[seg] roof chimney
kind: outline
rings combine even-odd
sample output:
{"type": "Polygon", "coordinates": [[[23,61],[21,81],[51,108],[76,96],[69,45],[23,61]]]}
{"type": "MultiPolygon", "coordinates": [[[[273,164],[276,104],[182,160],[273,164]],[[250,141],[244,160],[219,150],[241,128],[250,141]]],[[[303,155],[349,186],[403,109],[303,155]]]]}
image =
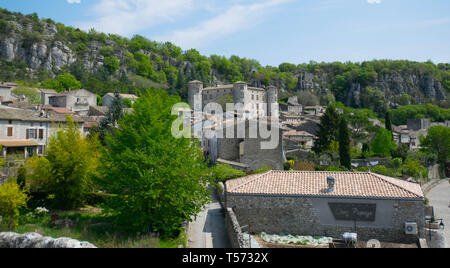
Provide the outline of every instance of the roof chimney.
{"type": "Polygon", "coordinates": [[[329,176],[328,178],[327,176],[328,192],[329,193],[334,193],[335,179],[333,176],[329,176]]]}

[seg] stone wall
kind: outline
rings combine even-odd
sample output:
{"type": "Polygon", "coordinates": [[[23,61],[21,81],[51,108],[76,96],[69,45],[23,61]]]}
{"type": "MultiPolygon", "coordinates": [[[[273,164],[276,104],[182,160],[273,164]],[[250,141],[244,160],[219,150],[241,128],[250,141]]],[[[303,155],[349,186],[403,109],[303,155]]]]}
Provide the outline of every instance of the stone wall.
{"type": "Polygon", "coordinates": [[[366,241],[372,239],[389,242],[416,242],[417,236],[405,235],[405,222],[416,222],[421,230],[419,236],[423,236],[424,214],[424,201],[419,200],[415,201],[354,199],[311,198],[299,197],[253,196],[227,194],[226,198],[227,206],[234,209],[238,222],[250,223],[250,233],[257,233],[265,232],[275,234],[309,235],[314,236],[328,236],[339,238],[346,232],[355,232],[355,221],[342,221],[336,220],[328,205],[331,202],[359,204],[375,204],[377,208],[375,222],[356,222],[356,230],[360,240],[366,241]]]}
{"type": "Polygon", "coordinates": [[[230,242],[232,248],[250,248],[250,246],[248,242],[249,241],[244,238],[241,227],[237,218],[235,214],[231,208],[226,209],[226,226],[227,232],[230,242]]]}
{"type": "Polygon", "coordinates": [[[62,238],[54,239],[50,237],[44,237],[39,234],[35,233],[18,234],[16,233],[0,233],[0,248],[96,248],[94,245],[87,242],[82,242],[69,238],[62,238]]]}

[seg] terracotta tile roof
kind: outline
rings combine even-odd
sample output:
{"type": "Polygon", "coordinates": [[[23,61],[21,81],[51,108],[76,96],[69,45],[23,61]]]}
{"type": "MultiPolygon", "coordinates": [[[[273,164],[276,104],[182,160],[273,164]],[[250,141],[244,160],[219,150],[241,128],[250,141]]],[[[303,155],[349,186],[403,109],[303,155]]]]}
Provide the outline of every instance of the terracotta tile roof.
{"type": "Polygon", "coordinates": [[[294,172],[286,171],[270,171],[266,173],[249,176],[229,181],[226,183],[227,193],[234,194],[255,195],[298,196],[336,197],[341,198],[345,197],[352,198],[371,198],[394,199],[423,199],[424,197],[422,190],[419,184],[412,183],[372,173],[334,172],[316,172],[298,171],[294,172]],[[333,176],[336,180],[334,193],[328,193],[327,176],[333,176]]]}

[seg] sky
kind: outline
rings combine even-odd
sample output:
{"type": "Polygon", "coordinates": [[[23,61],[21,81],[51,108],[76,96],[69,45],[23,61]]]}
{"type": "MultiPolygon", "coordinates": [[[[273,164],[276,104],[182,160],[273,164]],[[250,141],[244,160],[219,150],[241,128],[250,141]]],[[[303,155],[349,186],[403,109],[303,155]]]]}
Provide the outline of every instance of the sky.
{"type": "Polygon", "coordinates": [[[284,62],[299,64],[313,60],[318,62],[349,61],[361,61],[377,59],[405,59],[417,61],[431,60],[436,63],[450,63],[450,0],[162,0],[0,0],[0,7],[26,14],[35,12],[42,18],[50,18],[58,22],[85,30],[94,28],[98,31],[118,34],[128,37],[138,34],[157,41],[170,41],[186,50],[194,47],[206,56],[213,54],[229,56],[234,55],[258,60],[261,64],[276,66],[284,62]]]}

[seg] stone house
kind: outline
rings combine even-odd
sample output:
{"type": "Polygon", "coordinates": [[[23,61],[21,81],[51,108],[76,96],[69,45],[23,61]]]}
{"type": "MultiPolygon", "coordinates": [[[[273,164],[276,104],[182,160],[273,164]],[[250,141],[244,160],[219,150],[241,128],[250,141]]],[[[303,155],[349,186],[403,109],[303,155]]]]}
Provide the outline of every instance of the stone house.
{"type": "Polygon", "coordinates": [[[408,118],[407,123],[408,130],[413,131],[426,130],[430,127],[431,123],[431,120],[429,119],[409,119],[408,118]]]}
{"type": "Polygon", "coordinates": [[[295,142],[301,149],[308,150],[312,149],[314,145],[315,139],[317,138],[316,136],[305,131],[300,131],[292,130],[283,133],[283,139],[285,140],[289,140],[295,142]]]}
{"type": "MultiPolygon", "coordinates": [[[[13,108],[2,106],[0,109],[0,143],[2,146],[2,156],[6,157],[9,155],[23,155],[25,159],[35,154],[41,155],[44,154],[46,146],[50,137],[55,134],[59,127],[59,123],[63,125],[67,123],[67,119],[65,115],[60,115],[54,114],[50,115],[45,113],[45,111],[37,111],[13,108]]],[[[81,134],[83,131],[83,122],[74,117],[74,121],[79,123],[81,134]]]]}
{"type": "Polygon", "coordinates": [[[14,88],[18,86],[17,84],[13,83],[0,82],[0,103],[7,102],[11,102],[17,99],[19,98],[13,94],[12,91],[14,88]]]}
{"type": "Polygon", "coordinates": [[[303,111],[305,114],[312,115],[319,115],[325,112],[326,111],[326,107],[320,106],[305,106],[307,107],[303,107],[303,111]]]}
{"type": "Polygon", "coordinates": [[[97,106],[97,95],[90,92],[84,89],[78,90],[73,90],[60,93],[49,96],[49,105],[55,107],[66,108],[74,112],[81,114],[87,114],[90,106],[97,106]]]}
{"type": "MultiPolygon", "coordinates": [[[[115,94],[113,93],[107,93],[106,95],[102,97],[102,106],[105,106],[110,107],[115,97],[115,94]]],[[[130,100],[133,105],[134,103],[138,98],[136,95],[130,94],[119,94],[122,99],[126,99],[130,100]]]]}
{"type": "Polygon", "coordinates": [[[259,126],[259,122],[255,120],[246,120],[243,122],[236,120],[232,120],[224,123],[221,127],[214,130],[215,134],[208,138],[204,135],[203,147],[206,155],[212,163],[227,161],[232,165],[242,169],[255,170],[263,168],[268,168],[278,170],[282,170],[285,159],[282,141],[281,131],[278,123],[274,128],[269,124],[262,125],[274,135],[268,138],[263,138],[260,129],[257,129],[257,133],[252,134],[250,130],[252,123],[259,126]],[[261,145],[274,140],[275,144],[273,148],[266,149],[261,145]],[[244,134],[239,130],[244,129],[244,134]]]}
{"type": "Polygon", "coordinates": [[[58,94],[55,90],[51,89],[38,89],[39,95],[40,93],[41,100],[43,105],[50,105],[50,101],[49,98],[53,96],[58,95],[58,94]]]}
{"type": "Polygon", "coordinates": [[[303,111],[303,107],[302,105],[298,103],[298,97],[296,96],[292,97],[290,97],[288,101],[288,107],[287,111],[290,113],[297,114],[301,114],[303,111]]]}
{"type": "Polygon", "coordinates": [[[250,233],[288,234],[297,235],[328,236],[339,238],[346,232],[356,232],[360,241],[367,241],[373,239],[389,242],[416,242],[418,237],[424,237],[425,208],[424,195],[419,184],[412,183],[371,173],[331,172],[306,172],[271,171],[266,173],[253,175],[225,182],[225,207],[233,209],[240,223],[250,225],[250,233]]]}

